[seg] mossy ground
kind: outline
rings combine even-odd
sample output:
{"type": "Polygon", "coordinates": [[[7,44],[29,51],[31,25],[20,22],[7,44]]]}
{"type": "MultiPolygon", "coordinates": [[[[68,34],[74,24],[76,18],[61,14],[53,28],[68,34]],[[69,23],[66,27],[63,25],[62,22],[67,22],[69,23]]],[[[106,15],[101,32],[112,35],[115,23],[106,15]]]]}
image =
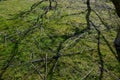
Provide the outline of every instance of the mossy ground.
{"type": "MultiPolygon", "coordinates": [[[[31,5],[39,0],[8,0],[4,1],[1,1],[0,4],[0,69],[2,73],[2,69],[13,52],[12,51],[15,44],[14,41],[16,40],[20,40],[20,43],[18,47],[18,51],[16,56],[14,57],[13,61],[2,77],[3,77],[4,80],[37,80],[41,79],[40,75],[34,69],[34,65],[33,67],[34,64],[41,73],[43,77],[45,75],[44,66],[45,68],[44,62],[33,63],[29,62],[29,61],[37,59],[41,59],[45,57],[46,53],[48,57],[53,57],[51,56],[56,55],[57,49],[58,48],[60,43],[64,41],[65,39],[64,34],[65,36],[74,35],[75,31],[79,32],[87,26],[86,23],[86,16],[87,12],[82,13],[80,14],[76,14],[86,10],[86,4],[82,3],[79,6],[78,2],[71,4],[66,0],[64,0],[64,3],[62,2],[63,0],[59,1],[59,4],[57,9],[52,11],[49,11],[46,16],[47,17],[43,19],[43,26],[32,31],[27,35],[26,35],[23,40],[23,33],[32,26],[38,15],[38,14],[42,14],[43,10],[40,10],[49,3],[45,3],[41,5],[43,6],[40,6],[33,12],[23,18],[18,18],[14,19],[14,17],[19,16],[19,13],[24,12],[30,9],[31,5]],[[71,14],[75,14],[77,15],[69,15],[71,14]],[[67,8],[70,7],[72,8],[67,8]]],[[[59,51],[61,55],[66,55],[72,53],[76,53],[80,52],[80,54],[78,54],[70,56],[62,56],[58,59],[57,64],[53,72],[51,74],[51,68],[54,64],[56,60],[48,61],[47,66],[48,75],[47,76],[48,80],[94,80],[99,80],[100,71],[101,67],[100,57],[98,53],[98,36],[97,32],[92,25],[90,31],[85,33],[81,38],[78,38],[78,36],[74,36],[68,39],[63,43],[62,44],[62,49],[59,51]],[[90,71],[90,73],[86,79],[84,79],[85,77],[90,71]]],[[[94,12],[91,13],[90,19],[99,27],[96,28],[100,29],[101,33],[102,33],[100,37],[100,50],[103,61],[104,68],[103,73],[103,80],[117,80],[120,76],[120,65],[106,43],[105,39],[106,39],[110,45],[110,46],[115,52],[113,42],[115,38],[116,34],[116,24],[112,22],[116,20],[114,19],[110,19],[109,15],[108,15],[107,11],[103,10],[105,11],[98,11],[99,14],[107,25],[109,25],[110,30],[107,30],[106,28],[101,22],[94,12]],[[106,37],[104,39],[102,36],[106,37]]],[[[92,8],[97,10],[97,9],[92,6],[92,8]]]]}

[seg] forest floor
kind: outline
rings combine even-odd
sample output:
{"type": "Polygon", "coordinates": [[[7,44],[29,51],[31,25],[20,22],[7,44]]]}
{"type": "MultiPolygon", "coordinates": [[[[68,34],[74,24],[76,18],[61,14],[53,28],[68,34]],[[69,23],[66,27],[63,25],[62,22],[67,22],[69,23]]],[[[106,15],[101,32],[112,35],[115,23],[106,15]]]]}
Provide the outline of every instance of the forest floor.
{"type": "MultiPolygon", "coordinates": [[[[116,54],[113,42],[116,36],[116,32],[118,23],[118,19],[114,13],[113,6],[110,2],[106,3],[101,1],[97,4],[95,3],[91,3],[91,7],[92,9],[89,16],[86,3],[79,0],[74,1],[70,0],[58,0],[57,7],[50,10],[44,15],[45,9],[46,11],[49,4],[48,0],[35,7],[36,4],[32,7],[31,6],[35,3],[41,0],[7,0],[0,2],[0,77],[4,80],[42,80],[45,78],[49,80],[101,80],[99,79],[106,80],[119,80],[120,76],[120,65],[115,56],[116,54]],[[90,30],[86,29],[90,26],[90,30]],[[33,8],[35,8],[31,11],[28,11],[33,8]]],[[[53,2],[52,6],[55,6],[56,2],[53,2]]]]}

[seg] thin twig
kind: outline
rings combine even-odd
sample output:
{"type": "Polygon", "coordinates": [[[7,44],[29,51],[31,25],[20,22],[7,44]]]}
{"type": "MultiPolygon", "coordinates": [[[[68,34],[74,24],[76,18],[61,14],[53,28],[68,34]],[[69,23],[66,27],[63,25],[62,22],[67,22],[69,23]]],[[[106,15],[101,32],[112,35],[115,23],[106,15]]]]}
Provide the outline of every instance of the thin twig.
{"type": "Polygon", "coordinates": [[[81,80],[86,80],[86,79],[94,69],[93,67],[81,80]]]}

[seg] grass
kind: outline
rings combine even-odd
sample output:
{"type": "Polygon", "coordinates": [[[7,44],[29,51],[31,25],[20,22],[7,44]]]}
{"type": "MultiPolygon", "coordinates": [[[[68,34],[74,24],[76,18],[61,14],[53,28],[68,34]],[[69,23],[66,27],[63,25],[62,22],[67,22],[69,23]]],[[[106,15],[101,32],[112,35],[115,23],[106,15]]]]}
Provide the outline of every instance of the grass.
{"type": "MultiPolygon", "coordinates": [[[[59,6],[56,10],[50,11],[47,15],[43,20],[43,24],[42,27],[39,27],[33,30],[27,35],[26,36],[21,38],[26,30],[30,28],[36,20],[36,18],[39,13],[42,14],[43,10],[39,9],[42,7],[49,3],[47,3],[41,4],[43,5],[38,7],[35,11],[21,19],[21,18],[10,20],[8,19],[12,18],[21,12],[29,10],[31,5],[35,2],[39,1],[37,0],[29,0],[31,1],[25,0],[9,0],[5,1],[1,1],[0,4],[0,53],[0,74],[2,71],[2,67],[6,65],[7,60],[8,60],[12,53],[11,52],[15,43],[10,39],[16,40],[20,40],[20,41],[17,54],[13,60],[13,61],[2,77],[3,79],[8,80],[38,80],[38,79],[42,80],[38,74],[36,70],[35,72],[34,66],[36,67],[43,77],[45,74],[45,69],[44,71],[45,62],[32,63],[28,61],[39,59],[43,59],[47,53],[48,58],[49,57],[56,55],[57,49],[59,46],[60,42],[64,42],[65,38],[60,36],[66,35],[68,36],[73,34],[77,31],[75,30],[80,31],[86,27],[86,22],[85,15],[86,17],[86,12],[82,14],[74,15],[69,16],[70,15],[68,14],[78,13],[86,9],[84,8],[76,9],[74,10],[70,8],[65,8],[66,6],[71,7],[69,6],[75,7],[79,4],[77,3],[70,5],[69,1],[64,3],[59,1],[59,6]],[[67,15],[69,15],[67,16],[63,17],[61,16],[67,15]],[[8,39],[5,37],[7,35],[8,39]]],[[[91,71],[91,72],[87,77],[85,80],[99,80],[100,70],[101,64],[100,66],[100,61],[97,48],[97,43],[98,35],[96,30],[92,27],[90,28],[92,28],[89,33],[85,33],[83,37],[74,42],[77,37],[78,36],[75,36],[66,40],[62,46],[62,50],[61,48],[60,53],[63,55],[73,53],[81,52],[81,53],[77,55],[67,56],[63,56],[59,58],[56,66],[53,73],[49,72],[52,68],[55,62],[55,60],[53,60],[47,63],[47,70],[49,74],[47,76],[48,80],[82,80],[87,74],[87,73],[91,71]]],[[[103,76],[103,80],[115,80],[120,77],[120,68],[119,64],[101,36],[101,43],[100,45],[101,53],[104,63],[104,68],[105,70],[103,76]]],[[[94,13],[92,13],[91,19],[97,26],[99,23],[100,27],[97,28],[100,29],[102,33],[108,41],[114,51],[113,41],[116,35],[115,28],[111,28],[111,29],[112,30],[108,31],[106,29],[94,13]]],[[[101,16],[102,18],[107,19],[106,24],[114,26],[115,24],[110,20],[109,22],[109,15],[105,14],[104,15],[105,16],[101,16]]],[[[81,6],[85,7],[87,5],[82,3],[81,2],[81,6]]],[[[106,13],[107,13],[107,11],[103,11],[106,13]]],[[[103,13],[98,14],[103,15],[103,13]]]]}
{"type": "Polygon", "coordinates": [[[0,9],[1,13],[0,11],[0,16],[3,16],[5,18],[9,18],[9,16],[16,14],[17,14],[22,11],[24,11],[30,9],[30,6],[35,2],[39,0],[33,0],[35,1],[31,0],[30,1],[24,0],[8,0],[6,1],[1,1],[0,4],[0,9]]]}

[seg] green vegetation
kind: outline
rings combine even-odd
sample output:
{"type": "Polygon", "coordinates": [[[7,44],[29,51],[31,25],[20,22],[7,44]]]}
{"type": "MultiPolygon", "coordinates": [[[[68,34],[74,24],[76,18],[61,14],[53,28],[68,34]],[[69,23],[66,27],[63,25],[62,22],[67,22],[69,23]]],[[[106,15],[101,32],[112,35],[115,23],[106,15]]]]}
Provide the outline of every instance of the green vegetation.
{"type": "Polygon", "coordinates": [[[0,2],[0,78],[4,80],[61,80],[100,80],[101,77],[104,80],[116,80],[120,78],[120,65],[116,58],[114,54],[115,52],[113,42],[115,38],[116,34],[116,30],[119,23],[118,20],[114,14],[113,5],[110,3],[104,3],[103,4],[101,0],[98,5],[93,3],[90,4],[92,9],[89,18],[91,20],[90,25],[90,29],[86,29],[88,23],[86,17],[88,13],[85,3],[78,0],[74,1],[68,0],[58,0],[56,8],[56,2],[52,2],[52,8],[49,8],[49,1],[45,1],[36,6],[37,5],[33,3],[39,3],[39,0],[7,0],[0,2]],[[107,9],[104,5],[105,5],[111,9],[107,9]],[[100,46],[99,42],[100,40],[100,46]]]}

